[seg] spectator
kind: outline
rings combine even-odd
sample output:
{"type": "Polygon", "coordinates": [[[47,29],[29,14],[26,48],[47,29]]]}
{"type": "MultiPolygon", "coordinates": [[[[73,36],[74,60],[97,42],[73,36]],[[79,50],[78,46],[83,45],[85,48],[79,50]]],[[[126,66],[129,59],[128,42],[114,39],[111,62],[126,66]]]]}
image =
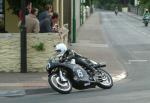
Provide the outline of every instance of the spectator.
{"type": "Polygon", "coordinates": [[[52,18],[51,16],[51,20],[49,17],[47,17],[43,20],[40,22],[40,32],[43,33],[54,32],[58,32],[58,27],[57,23],[58,21],[58,17],[59,17],[57,13],[53,13],[52,18]]]}
{"type": "Polygon", "coordinates": [[[34,8],[31,10],[31,13],[27,15],[25,19],[26,23],[26,27],[27,33],[39,33],[40,29],[40,25],[39,21],[36,16],[38,15],[38,9],[34,8]]]}
{"type": "Polygon", "coordinates": [[[41,14],[40,12],[39,19],[39,21],[41,21],[48,17],[49,15],[50,19],[53,14],[53,9],[52,5],[48,4],[45,6],[45,12],[44,10],[41,14]]]}
{"type": "MultiPolygon", "coordinates": [[[[32,7],[32,2],[28,1],[27,3],[26,1],[26,6],[25,15],[27,15],[31,13],[32,7]]],[[[19,19],[20,19],[18,23],[18,26],[20,30],[21,28],[21,24],[23,20],[23,13],[22,8],[19,12],[19,19]]]]}
{"type": "MultiPolygon", "coordinates": [[[[26,4],[25,16],[26,15],[27,15],[31,13],[32,7],[32,2],[28,1],[26,4]]],[[[23,16],[23,11],[21,9],[19,12],[19,18],[22,22],[23,16]]]]}

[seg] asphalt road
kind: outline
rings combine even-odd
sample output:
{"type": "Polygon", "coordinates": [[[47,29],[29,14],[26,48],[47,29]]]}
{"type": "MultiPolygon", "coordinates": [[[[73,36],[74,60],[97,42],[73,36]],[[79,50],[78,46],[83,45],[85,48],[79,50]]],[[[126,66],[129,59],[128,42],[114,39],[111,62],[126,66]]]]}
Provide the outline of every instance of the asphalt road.
{"type": "Polygon", "coordinates": [[[117,16],[112,12],[100,12],[100,17],[101,29],[108,43],[115,52],[117,57],[124,66],[125,67],[127,72],[128,72],[128,77],[125,79],[119,82],[115,83],[113,88],[108,90],[96,89],[87,90],[83,91],[75,91],[70,94],[66,95],[62,95],[57,93],[50,94],[34,95],[30,95],[22,97],[4,98],[0,98],[0,103],[149,103],[150,101],[150,84],[149,80],[150,76],[150,27],[144,27],[144,25],[140,20],[130,17],[125,14],[120,14],[117,16]]]}

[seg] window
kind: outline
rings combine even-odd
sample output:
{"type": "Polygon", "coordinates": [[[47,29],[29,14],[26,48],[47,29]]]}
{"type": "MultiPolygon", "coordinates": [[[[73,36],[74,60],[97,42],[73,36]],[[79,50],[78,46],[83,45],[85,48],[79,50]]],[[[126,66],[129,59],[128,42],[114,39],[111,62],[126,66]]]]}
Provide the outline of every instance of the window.
{"type": "Polygon", "coordinates": [[[0,32],[4,32],[5,31],[4,28],[4,15],[3,4],[3,0],[0,0],[0,32]]]}
{"type": "Polygon", "coordinates": [[[0,0],[0,14],[3,14],[3,0],[0,0]]]}

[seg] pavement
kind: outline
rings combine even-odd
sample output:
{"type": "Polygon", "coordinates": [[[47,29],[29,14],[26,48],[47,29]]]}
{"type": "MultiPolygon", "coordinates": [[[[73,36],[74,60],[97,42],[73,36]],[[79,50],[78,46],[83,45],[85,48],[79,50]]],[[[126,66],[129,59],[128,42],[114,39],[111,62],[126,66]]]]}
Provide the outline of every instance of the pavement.
{"type": "Polygon", "coordinates": [[[97,62],[105,62],[107,66],[107,67],[103,69],[107,70],[112,76],[114,81],[116,82],[125,78],[127,75],[126,71],[124,67],[120,62],[118,59],[118,57],[117,53],[116,53],[108,42],[109,41],[105,38],[105,34],[102,33],[101,26],[101,22],[100,13],[98,12],[96,12],[92,15],[91,15],[81,27],[78,31],[77,36],[77,43],[72,44],[71,48],[78,52],[80,54],[93,60],[97,62]]]}
{"type": "MultiPolygon", "coordinates": [[[[73,44],[72,45],[70,48],[74,49],[81,54],[85,56],[98,62],[106,62],[107,66],[106,70],[112,75],[114,82],[116,82],[126,78],[127,74],[125,69],[123,65],[119,62],[117,54],[113,51],[113,49],[109,44],[106,39],[104,34],[101,32],[100,21],[100,17],[98,12],[95,12],[94,14],[90,16],[77,32],[77,43],[73,44]]],[[[7,97],[16,96],[20,96],[36,94],[47,93],[52,93],[54,92],[49,85],[47,79],[47,73],[0,73],[0,97],[3,96],[7,97]]]]}
{"type": "Polygon", "coordinates": [[[128,12],[124,14],[128,14],[126,15],[130,16],[139,20],[143,20],[143,17],[138,15],[131,12],[128,12]]]}

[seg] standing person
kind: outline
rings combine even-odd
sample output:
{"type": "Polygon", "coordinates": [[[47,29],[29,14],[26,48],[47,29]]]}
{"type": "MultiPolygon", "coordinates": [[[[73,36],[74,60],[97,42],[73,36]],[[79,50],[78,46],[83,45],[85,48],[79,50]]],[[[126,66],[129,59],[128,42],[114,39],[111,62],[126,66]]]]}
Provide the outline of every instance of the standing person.
{"type": "Polygon", "coordinates": [[[59,16],[58,15],[57,13],[53,13],[52,17],[51,18],[50,20],[49,16],[45,18],[45,19],[40,22],[40,32],[43,33],[54,32],[58,32],[58,24],[57,26],[59,16]]]}
{"type": "Polygon", "coordinates": [[[115,8],[115,14],[117,15],[119,10],[118,9],[117,5],[115,8]]]}
{"type": "Polygon", "coordinates": [[[45,7],[45,11],[43,11],[43,12],[39,14],[39,21],[41,21],[48,17],[49,15],[50,19],[53,14],[53,8],[51,4],[47,4],[45,7]]]}
{"type": "MultiPolygon", "coordinates": [[[[32,7],[32,2],[28,1],[26,4],[25,16],[26,15],[27,15],[31,13],[32,7]]],[[[23,16],[23,11],[21,9],[19,12],[19,18],[22,22],[23,16]]]]}
{"type": "MultiPolygon", "coordinates": [[[[32,9],[32,2],[31,1],[27,1],[26,3],[26,7],[25,14],[26,15],[30,14],[32,9]]],[[[21,28],[21,23],[23,20],[23,11],[21,9],[19,12],[19,19],[18,26],[20,30],[21,28]]]]}
{"type": "Polygon", "coordinates": [[[27,33],[39,33],[40,29],[40,25],[39,21],[36,16],[38,15],[38,9],[36,8],[32,8],[31,13],[27,15],[25,19],[26,21],[26,27],[27,33]]]}

